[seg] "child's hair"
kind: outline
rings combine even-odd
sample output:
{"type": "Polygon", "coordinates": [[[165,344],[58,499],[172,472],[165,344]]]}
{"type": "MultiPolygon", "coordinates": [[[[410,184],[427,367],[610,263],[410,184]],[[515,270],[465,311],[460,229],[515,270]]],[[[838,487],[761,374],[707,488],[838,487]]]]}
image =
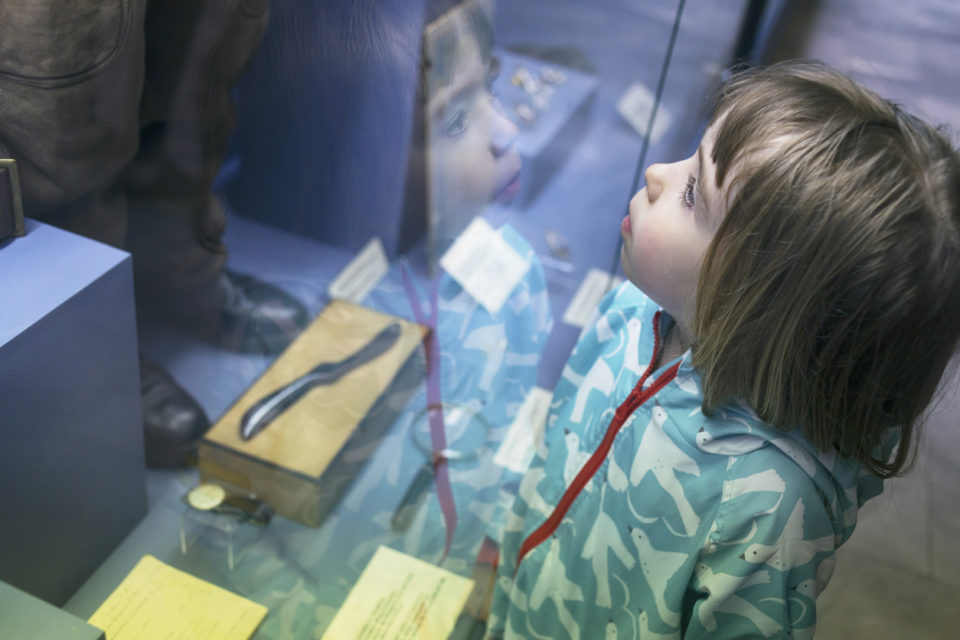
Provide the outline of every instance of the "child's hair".
{"type": "Polygon", "coordinates": [[[705,255],[700,275],[694,324],[693,364],[703,373],[704,414],[732,399],[744,400],[766,422],[784,430],[799,428],[821,451],[833,447],[843,456],[859,459],[873,474],[888,478],[905,470],[913,460],[915,426],[933,396],[960,338],[960,158],[945,135],[844,76],[817,62],[793,61],[736,74],[721,91],[713,119],[717,126],[712,157],[717,164],[716,185],[725,188],[727,211],[705,255]],[[898,435],[896,456],[885,444],[898,435]]]}
{"type": "Polygon", "coordinates": [[[482,5],[474,0],[435,0],[427,5],[425,20],[427,27],[431,27],[429,39],[423,43],[424,49],[421,56],[421,82],[419,100],[423,103],[427,102],[429,93],[435,93],[438,89],[450,86],[453,82],[455,72],[465,55],[479,55],[482,65],[487,66],[491,60],[494,44],[493,26],[482,5]]]}

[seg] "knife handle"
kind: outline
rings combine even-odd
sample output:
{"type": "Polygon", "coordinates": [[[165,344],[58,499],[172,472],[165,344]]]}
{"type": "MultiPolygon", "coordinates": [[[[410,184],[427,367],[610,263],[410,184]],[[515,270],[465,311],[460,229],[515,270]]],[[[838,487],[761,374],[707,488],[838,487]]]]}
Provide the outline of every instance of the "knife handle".
{"type": "Polygon", "coordinates": [[[262,430],[279,415],[306,394],[315,384],[319,380],[319,376],[308,374],[297,379],[269,394],[250,407],[244,415],[241,424],[241,437],[245,440],[249,440],[262,430]]]}
{"type": "Polygon", "coordinates": [[[391,519],[391,527],[395,532],[402,533],[408,529],[419,508],[433,483],[434,474],[432,462],[428,461],[422,465],[415,475],[391,519]]]}

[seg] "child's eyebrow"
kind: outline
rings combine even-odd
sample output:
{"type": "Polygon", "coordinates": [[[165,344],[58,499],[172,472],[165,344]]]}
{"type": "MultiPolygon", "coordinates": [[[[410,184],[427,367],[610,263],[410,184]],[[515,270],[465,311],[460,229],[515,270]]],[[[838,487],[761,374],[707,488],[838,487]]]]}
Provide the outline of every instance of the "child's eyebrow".
{"type": "Polygon", "coordinates": [[[479,87],[484,86],[481,78],[477,77],[473,77],[462,80],[455,88],[452,93],[432,106],[431,111],[431,115],[436,116],[442,114],[446,107],[452,104],[456,104],[475,91],[479,87]]]}

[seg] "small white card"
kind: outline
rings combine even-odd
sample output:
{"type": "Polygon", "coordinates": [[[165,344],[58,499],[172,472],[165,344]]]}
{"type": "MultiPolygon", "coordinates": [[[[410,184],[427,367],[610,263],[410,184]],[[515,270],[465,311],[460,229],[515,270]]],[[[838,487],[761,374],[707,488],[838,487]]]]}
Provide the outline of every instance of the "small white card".
{"type": "Polygon", "coordinates": [[[542,442],[547,417],[553,395],[551,391],[536,386],[526,397],[499,448],[494,457],[494,463],[515,472],[524,473],[530,465],[537,447],[542,442]]]}
{"type": "Polygon", "coordinates": [[[323,636],[323,640],[384,640],[430,638],[448,638],[474,586],[474,581],[384,546],[380,546],[366,567],[323,636]]]}
{"type": "Polygon", "coordinates": [[[389,271],[389,264],[382,243],[378,237],[374,237],[365,246],[338,275],[330,285],[328,289],[329,295],[333,298],[349,301],[358,304],[372,291],[389,271]]]}
{"type": "MultiPolygon", "coordinates": [[[[620,114],[641,136],[645,135],[655,97],[645,86],[639,83],[633,83],[621,97],[617,104],[617,109],[620,114]]],[[[650,138],[652,143],[656,143],[669,127],[672,122],[672,117],[661,101],[655,120],[652,133],[650,138]]]]}
{"type": "Polygon", "coordinates": [[[528,269],[528,264],[503,238],[501,234],[495,230],[482,217],[476,217],[440,259],[440,266],[478,302],[492,314],[497,314],[510,294],[520,281],[528,269]]]}
{"type": "Polygon", "coordinates": [[[578,289],[564,313],[563,321],[568,324],[582,328],[586,325],[605,294],[618,286],[623,282],[623,278],[618,276],[611,277],[609,273],[596,268],[591,268],[585,276],[578,289]]]}

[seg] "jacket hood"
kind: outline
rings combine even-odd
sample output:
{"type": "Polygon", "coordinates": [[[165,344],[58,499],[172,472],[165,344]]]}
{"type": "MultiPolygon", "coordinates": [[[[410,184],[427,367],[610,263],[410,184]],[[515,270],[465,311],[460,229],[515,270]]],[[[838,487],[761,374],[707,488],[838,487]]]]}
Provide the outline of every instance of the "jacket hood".
{"type": "MultiPolygon", "coordinates": [[[[763,422],[751,407],[739,400],[716,409],[712,418],[703,416],[702,425],[695,436],[696,447],[707,453],[728,456],[737,456],[766,447],[775,448],[800,468],[812,479],[830,512],[835,536],[838,544],[845,542],[855,529],[858,509],[866,502],[883,491],[883,481],[866,470],[858,460],[843,457],[834,449],[819,451],[799,430],[785,431],[763,422]]],[[[691,353],[689,349],[684,356],[676,381],[679,386],[691,394],[687,415],[702,414],[700,404],[702,381],[700,374],[690,364],[691,353]]]]}

